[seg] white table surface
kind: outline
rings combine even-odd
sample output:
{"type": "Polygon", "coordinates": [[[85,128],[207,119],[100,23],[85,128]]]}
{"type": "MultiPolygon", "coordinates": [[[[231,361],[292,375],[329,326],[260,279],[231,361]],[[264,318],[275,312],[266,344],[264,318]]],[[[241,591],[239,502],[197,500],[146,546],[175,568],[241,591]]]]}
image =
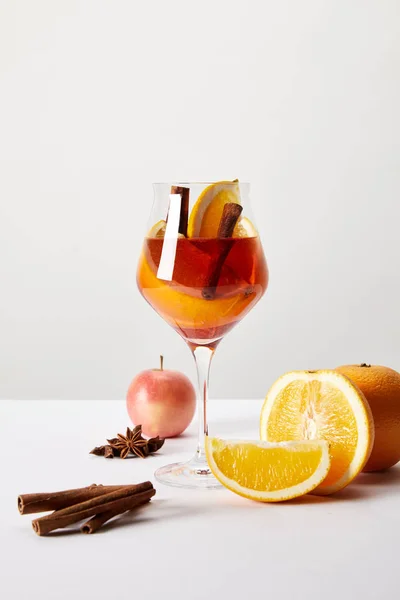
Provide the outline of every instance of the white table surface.
{"type": "MultiPolygon", "coordinates": [[[[344,491],[331,498],[306,497],[289,503],[264,505],[246,500],[226,490],[202,492],[169,488],[155,482],[152,472],[162,464],[191,457],[196,442],[194,424],[184,437],[167,441],[160,454],[146,459],[110,460],[88,455],[89,450],[124,429],[129,423],[123,402],[87,401],[0,401],[0,420],[2,480],[0,495],[0,598],[9,600],[124,599],[204,599],[212,597],[244,600],[255,596],[273,600],[288,599],[394,600],[400,598],[400,586],[398,582],[400,517],[400,467],[383,474],[363,475],[344,491]],[[158,491],[153,501],[134,516],[125,517],[123,523],[112,523],[93,535],[59,532],[47,537],[38,537],[31,528],[32,515],[20,516],[16,504],[17,494],[53,491],[88,485],[92,483],[117,484],[138,482],[151,478],[158,491]]],[[[257,437],[258,419],[261,401],[210,401],[210,433],[227,437],[257,437]]]]}

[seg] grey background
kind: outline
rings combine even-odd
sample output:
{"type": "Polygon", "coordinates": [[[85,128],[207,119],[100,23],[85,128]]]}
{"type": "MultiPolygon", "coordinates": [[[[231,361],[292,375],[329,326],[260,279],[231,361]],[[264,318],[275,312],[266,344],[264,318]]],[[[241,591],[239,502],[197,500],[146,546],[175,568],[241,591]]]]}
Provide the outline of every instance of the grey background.
{"type": "Polygon", "coordinates": [[[194,376],[193,360],[183,341],[147,306],[135,288],[135,268],[152,201],[151,181],[240,179],[252,181],[252,204],[271,269],[270,288],[261,303],[220,345],[213,364],[210,393],[215,397],[262,397],[274,379],[286,370],[333,367],[340,363],[369,361],[400,368],[399,207],[400,179],[400,11],[398,1],[206,1],[195,3],[179,0],[142,2],[19,0],[0,3],[0,398],[122,398],[132,377],[142,369],[157,365],[158,355],[164,352],[166,365],[194,376]]]}

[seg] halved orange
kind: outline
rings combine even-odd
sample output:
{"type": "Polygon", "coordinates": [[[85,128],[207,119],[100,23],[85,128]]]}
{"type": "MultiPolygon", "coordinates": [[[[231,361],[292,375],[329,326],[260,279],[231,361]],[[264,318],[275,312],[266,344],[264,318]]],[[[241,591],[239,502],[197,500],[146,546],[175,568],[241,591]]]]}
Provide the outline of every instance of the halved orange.
{"type": "Polygon", "coordinates": [[[371,452],[374,436],[374,428],[372,416],[369,406],[362,392],[346,377],[334,371],[296,371],[285,374],[273,384],[267,395],[261,411],[260,432],[261,439],[271,442],[279,442],[285,440],[327,440],[330,446],[331,466],[329,474],[314,493],[323,494],[334,493],[349,484],[363,468],[371,452]]]}
{"type": "Polygon", "coordinates": [[[313,441],[274,443],[258,441],[224,440],[215,438],[206,437],[205,447],[208,463],[214,475],[225,487],[238,494],[247,498],[263,502],[276,502],[291,499],[306,494],[318,486],[324,479],[329,471],[330,465],[329,447],[327,442],[319,440],[313,441]]]}

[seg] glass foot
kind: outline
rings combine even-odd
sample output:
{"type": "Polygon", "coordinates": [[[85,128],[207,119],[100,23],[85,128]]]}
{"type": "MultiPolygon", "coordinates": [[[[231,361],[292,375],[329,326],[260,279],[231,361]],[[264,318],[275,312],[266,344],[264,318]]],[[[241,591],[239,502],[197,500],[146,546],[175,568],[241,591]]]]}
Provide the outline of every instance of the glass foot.
{"type": "Polygon", "coordinates": [[[161,483],[171,486],[184,488],[203,489],[211,489],[222,488],[222,486],[214,476],[211,471],[206,461],[195,457],[187,462],[175,463],[167,465],[158,469],[155,473],[155,478],[161,483]]]}

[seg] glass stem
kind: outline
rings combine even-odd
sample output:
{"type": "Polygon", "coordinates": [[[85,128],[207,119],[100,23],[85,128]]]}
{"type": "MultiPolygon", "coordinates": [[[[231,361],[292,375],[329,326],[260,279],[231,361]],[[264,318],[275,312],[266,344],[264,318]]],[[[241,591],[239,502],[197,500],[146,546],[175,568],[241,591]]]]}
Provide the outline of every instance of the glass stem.
{"type": "Polygon", "coordinates": [[[198,444],[196,454],[196,459],[200,462],[206,462],[204,440],[205,436],[208,435],[207,412],[207,407],[209,380],[209,374],[211,362],[215,349],[204,346],[197,346],[192,348],[193,355],[195,360],[197,371],[199,391],[198,406],[198,444]]]}

